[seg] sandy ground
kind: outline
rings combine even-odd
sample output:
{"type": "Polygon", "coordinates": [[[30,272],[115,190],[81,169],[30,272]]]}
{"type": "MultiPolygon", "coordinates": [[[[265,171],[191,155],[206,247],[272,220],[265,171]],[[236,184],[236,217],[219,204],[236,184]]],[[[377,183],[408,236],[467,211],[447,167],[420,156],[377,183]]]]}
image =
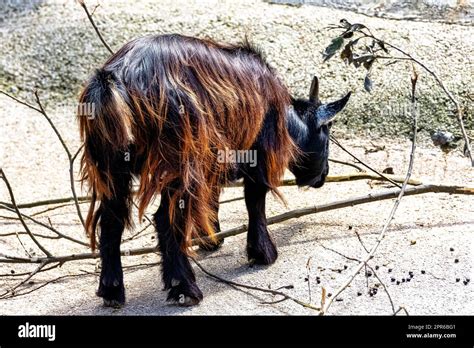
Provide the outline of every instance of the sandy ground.
{"type": "MultiPolygon", "coordinates": [[[[402,304],[412,314],[474,314],[473,281],[464,286],[463,281],[473,278],[474,232],[474,208],[472,196],[452,196],[445,194],[427,194],[404,198],[387,235],[371,263],[373,267],[378,266],[377,275],[387,287],[397,308],[402,304]],[[402,282],[410,270],[414,275],[410,282],[402,282]]],[[[292,289],[283,290],[298,299],[309,302],[311,289],[311,302],[319,306],[323,285],[329,294],[345,281],[355,264],[334,252],[330,248],[351,257],[362,258],[365,253],[355,234],[359,233],[367,247],[372,247],[393,203],[389,200],[302,217],[269,227],[279,249],[279,260],[270,267],[249,267],[245,253],[245,234],[226,239],[224,246],[215,253],[200,252],[198,258],[206,269],[224,278],[246,284],[274,289],[292,284],[292,289]],[[306,266],[310,258],[309,280],[306,266]]],[[[50,280],[67,275],[80,274],[84,276],[63,278],[32,293],[6,300],[0,300],[0,314],[132,315],[207,314],[214,315],[237,314],[317,314],[290,301],[269,305],[260,302],[275,300],[272,296],[252,291],[242,291],[214,281],[195,268],[197,279],[206,299],[199,306],[192,308],[181,308],[166,304],[158,266],[131,268],[124,274],[128,301],[124,308],[117,310],[102,307],[101,300],[93,295],[97,285],[97,275],[83,275],[96,269],[96,260],[69,262],[59,268],[39,275],[19,291],[27,291],[50,280]]],[[[50,128],[41,115],[0,97],[2,166],[11,183],[19,203],[44,199],[70,196],[66,156],[50,128]]],[[[288,201],[288,208],[269,196],[267,214],[271,216],[288,210],[324,203],[386,189],[384,184],[364,180],[350,183],[327,183],[322,189],[302,190],[289,186],[282,189],[288,201]]],[[[473,169],[468,166],[468,161],[456,152],[446,157],[437,149],[421,144],[418,149],[414,176],[424,182],[438,182],[474,185],[473,169]]],[[[407,166],[410,142],[393,139],[359,139],[349,136],[341,141],[353,152],[380,170],[390,166],[402,175],[407,166]],[[383,150],[371,152],[381,145],[383,150]]],[[[373,276],[366,279],[362,273],[341,296],[342,300],[334,303],[329,314],[391,314],[391,305],[381,288],[375,296],[369,296],[367,285],[371,288],[381,282],[373,276]]],[[[44,223],[49,215],[52,224],[66,234],[85,241],[74,207],[70,206],[37,216],[44,223]]],[[[4,236],[9,233],[22,230],[17,221],[0,218],[0,253],[25,256],[15,236],[4,236]]],[[[220,219],[224,230],[247,222],[243,200],[221,206],[220,219]]],[[[51,110],[51,115],[73,151],[78,147],[75,125],[66,121],[60,110],[51,110]]],[[[43,244],[57,256],[88,251],[85,247],[70,242],[41,238],[43,244]]],[[[138,240],[122,244],[123,249],[144,246],[154,246],[156,241],[153,230],[149,229],[138,240]]],[[[154,255],[124,258],[124,265],[156,263],[160,256],[154,255]]],[[[242,188],[225,189],[222,199],[242,196],[242,188]]],[[[19,279],[1,277],[0,292],[15,284],[19,279]]],[[[331,174],[354,172],[353,168],[332,164],[331,174]]],[[[27,268],[0,265],[0,273],[20,272],[27,268]]],[[[349,160],[340,150],[333,146],[331,157],[349,160]]],[[[30,224],[34,233],[51,234],[43,228],[30,224]]],[[[3,184],[0,189],[0,201],[9,201],[3,184]]],[[[35,248],[25,235],[20,238],[28,248],[35,248]]],[[[24,211],[30,214],[40,211],[43,207],[24,211]]],[[[0,216],[13,216],[2,209],[0,216]]],[[[128,230],[124,239],[133,233],[128,230]]]]}

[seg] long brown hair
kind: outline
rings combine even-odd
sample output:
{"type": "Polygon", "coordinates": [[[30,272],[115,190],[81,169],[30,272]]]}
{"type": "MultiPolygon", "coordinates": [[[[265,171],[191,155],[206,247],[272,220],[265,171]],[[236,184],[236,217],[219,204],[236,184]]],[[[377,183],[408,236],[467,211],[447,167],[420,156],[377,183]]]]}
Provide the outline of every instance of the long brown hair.
{"type": "Polygon", "coordinates": [[[288,90],[259,52],[248,43],[237,45],[224,45],[212,41],[177,35],[142,37],[126,44],[104,64],[88,82],[80,97],[79,103],[95,103],[95,118],[79,116],[80,132],[85,148],[81,163],[82,179],[90,185],[93,197],[86,223],[86,227],[94,246],[96,225],[100,217],[100,209],[95,208],[96,200],[114,199],[114,174],[112,161],[132,146],[138,167],[129,169],[136,173],[140,180],[137,196],[140,218],[154,197],[173,182],[180,183],[170,196],[169,217],[174,220],[179,200],[185,197],[184,224],[182,250],[188,253],[191,240],[202,236],[197,231],[204,231],[207,236],[213,237],[213,223],[217,218],[210,202],[233,164],[217,161],[217,151],[227,149],[248,150],[265,131],[275,132],[264,144],[266,181],[269,189],[278,194],[277,186],[296,148],[287,131],[285,114],[290,103],[288,90]],[[264,121],[272,124],[271,130],[264,130],[264,121]],[[265,117],[274,117],[269,122],[265,117]]]}

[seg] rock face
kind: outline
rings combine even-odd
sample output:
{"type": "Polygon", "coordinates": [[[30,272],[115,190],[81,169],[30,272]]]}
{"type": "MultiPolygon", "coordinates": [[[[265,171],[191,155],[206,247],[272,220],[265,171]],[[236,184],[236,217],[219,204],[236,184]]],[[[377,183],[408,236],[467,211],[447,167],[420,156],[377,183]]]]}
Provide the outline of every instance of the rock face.
{"type": "Polygon", "coordinates": [[[470,25],[474,22],[474,11],[472,0],[265,0],[271,3],[280,4],[288,4],[292,5],[309,4],[314,5],[354,11],[363,14],[385,18],[398,19],[424,20],[429,21],[438,21],[470,25]]]}
{"type": "MultiPolygon", "coordinates": [[[[149,34],[178,33],[229,42],[241,42],[246,35],[262,49],[271,65],[275,67],[296,97],[306,96],[313,74],[319,74],[321,95],[324,100],[335,99],[350,90],[355,92],[347,108],[340,116],[337,129],[375,134],[405,135],[411,133],[411,122],[405,115],[409,105],[411,65],[403,62],[386,67],[382,64],[374,64],[372,73],[373,93],[364,92],[364,70],[346,66],[337,56],[323,64],[322,53],[336,33],[326,28],[343,18],[368,25],[377,36],[402,48],[419,58],[435,71],[465,107],[466,127],[470,133],[474,127],[472,107],[472,89],[474,77],[472,30],[469,26],[394,20],[367,17],[347,11],[309,5],[286,6],[251,0],[226,1],[221,4],[213,0],[189,1],[179,0],[102,1],[94,13],[96,23],[106,40],[115,51],[126,42],[136,37],[149,34]]],[[[22,1],[8,0],[10,10],[0,26],[0,88],[28,99],[37,88],[50,108],[62,108],[73,103],[82,84],[93,71],[107,59],[108,53],[101,44],[77,1],[64,0],[22,1]]],[[[432,133],[439,129],[459,135],[458,126],[452,115],[452,106],[431,77],[421,70],[418,92],[420,112],[419,130],[432,133]]],[[[90,1],[90,11],[94,10],[95,2],[90,1]]],[[[5,14],[6,7],[1,7],[0,11],[5,14]]],[[[74,117],[65,112],[63,117],[74,117]]]]}

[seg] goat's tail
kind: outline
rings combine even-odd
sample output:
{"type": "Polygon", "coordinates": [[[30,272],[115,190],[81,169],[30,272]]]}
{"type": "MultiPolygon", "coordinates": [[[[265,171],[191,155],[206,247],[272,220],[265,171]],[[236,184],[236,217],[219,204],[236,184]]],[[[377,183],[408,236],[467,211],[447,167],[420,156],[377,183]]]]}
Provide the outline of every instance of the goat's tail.
{"type": "Polygon", "coordinates": [[[79,99],[79,104],[77,116],[79,123],[81,138],[84,144],[84,150],[81,162],[81,181],[89,184],[92,198],[85,224],[86,231],[90,239],[92,249],[95,249],[96,241],[96,227],[102,213],[100,207],[96,210],[96,202],[105,198],[110,199],[115,195],[114,184],[114,169],[116,160],[122,157],[132,140],[132,113],[126,102],[112,73],[103,69],[99,69],[88,82],[79,99]]]}

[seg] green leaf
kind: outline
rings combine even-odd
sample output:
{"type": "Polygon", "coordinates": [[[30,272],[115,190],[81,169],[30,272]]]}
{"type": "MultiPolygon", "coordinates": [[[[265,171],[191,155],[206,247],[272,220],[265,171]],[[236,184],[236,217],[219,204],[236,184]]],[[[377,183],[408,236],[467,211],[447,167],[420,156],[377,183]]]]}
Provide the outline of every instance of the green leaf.
{"type": "Polygon", "coordinates": [[[341,36],[334,38],[331,42],[329,46],[328,45],[323,53],[324,60],[322,61],[326,62],[328,60],[342,47],[344,40],[341,36]]]}

